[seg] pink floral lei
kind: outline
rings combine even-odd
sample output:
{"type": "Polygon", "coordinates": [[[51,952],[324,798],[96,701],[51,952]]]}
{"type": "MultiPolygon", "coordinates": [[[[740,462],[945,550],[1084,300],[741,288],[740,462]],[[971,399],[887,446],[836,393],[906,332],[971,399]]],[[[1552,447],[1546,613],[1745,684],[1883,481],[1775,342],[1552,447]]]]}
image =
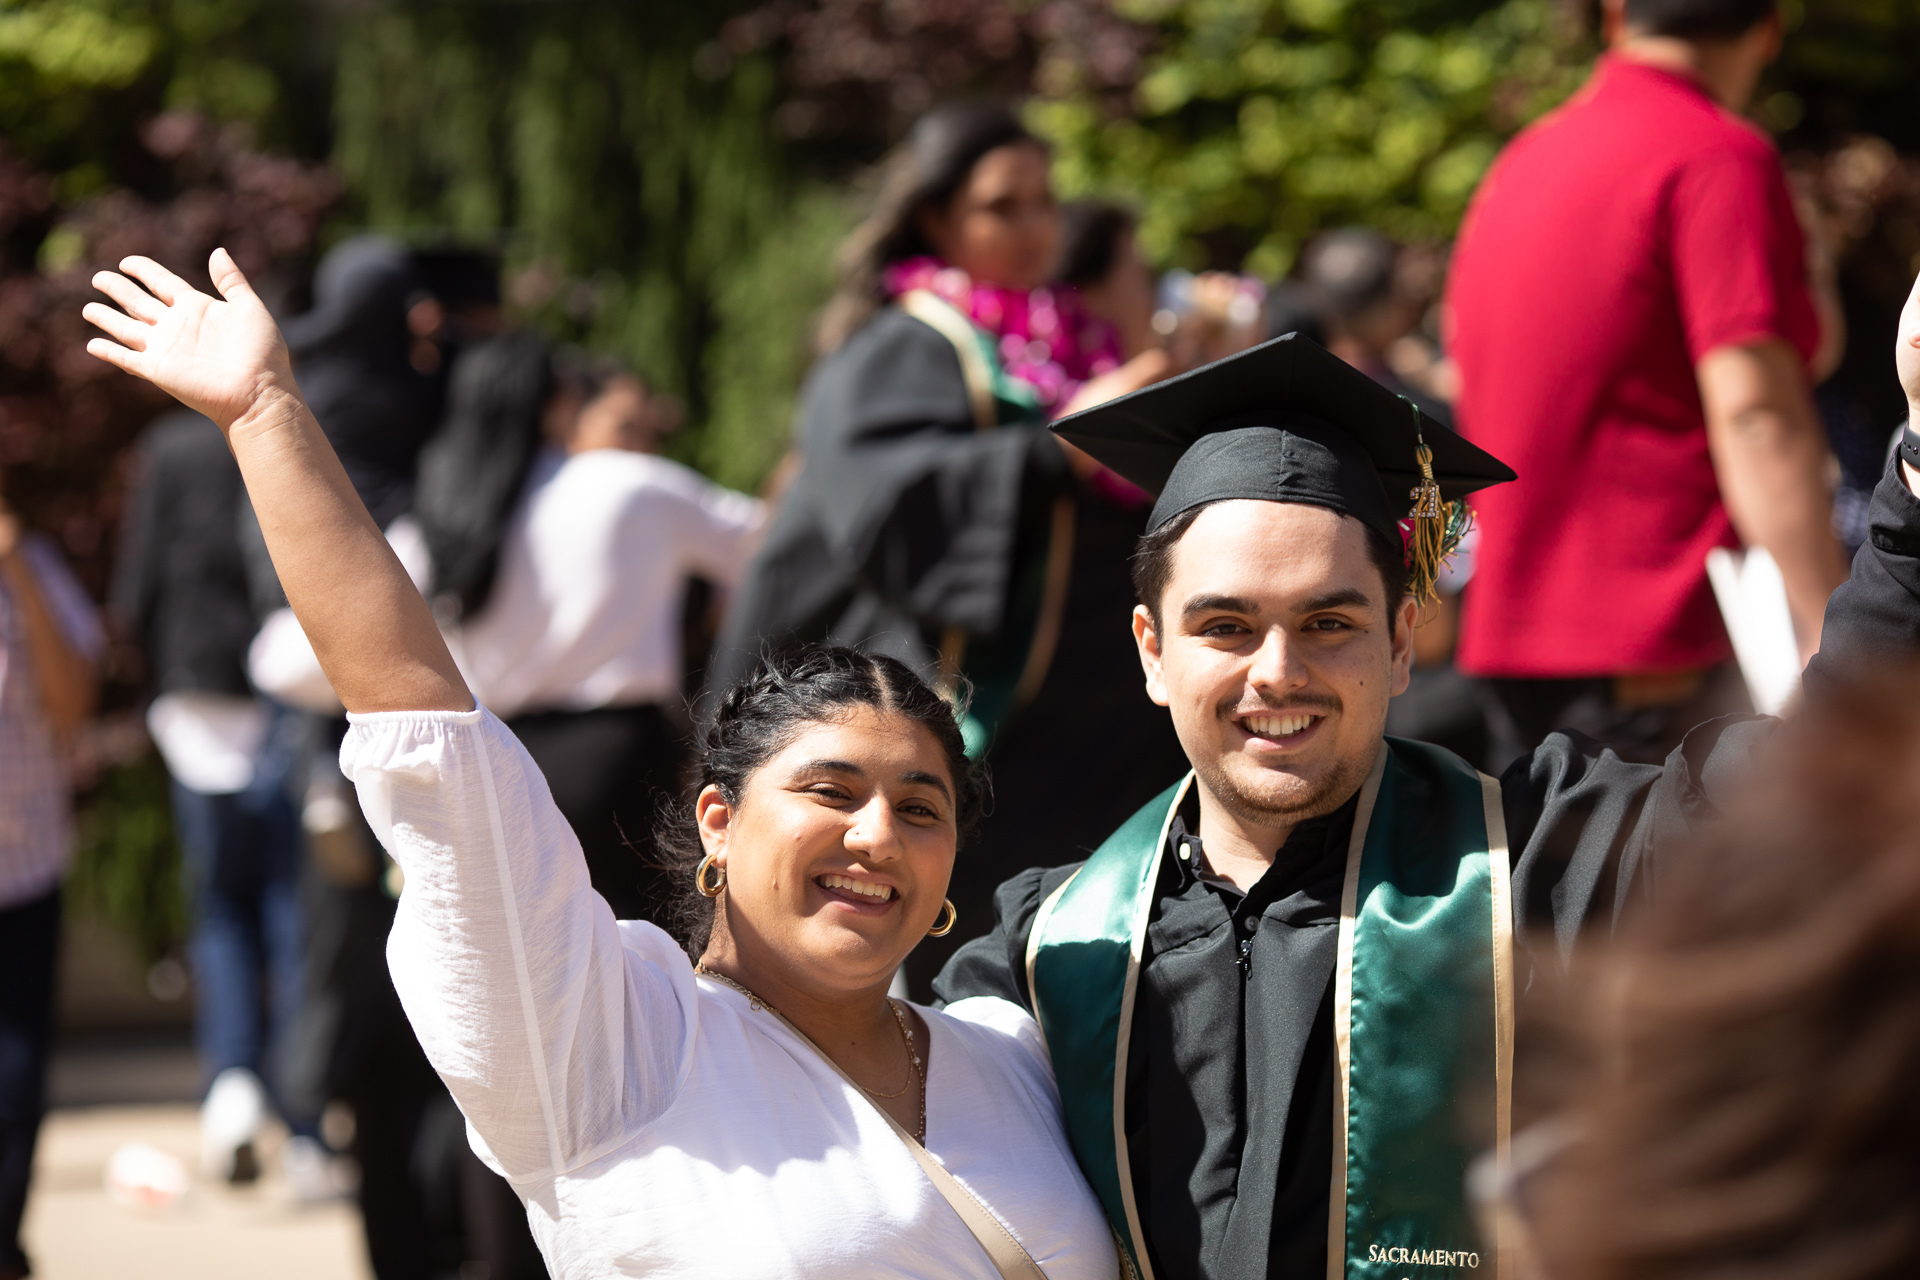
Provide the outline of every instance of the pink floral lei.
{"type": "Polygon", "coordinates": [[[1042,286],[1026,292],[971,280],[968,274],[931,256],[919,256],[887,266],[882,280],[889,299],[924,288],[955,306],[996,339],[1004,372],[1030,385],[1050,417],[1062,410],[1084,382],[1119,367],[1122,362],[1117,335],[1112,326],[1088,313],[1076,289],[1068,285],[1042,286]]]}

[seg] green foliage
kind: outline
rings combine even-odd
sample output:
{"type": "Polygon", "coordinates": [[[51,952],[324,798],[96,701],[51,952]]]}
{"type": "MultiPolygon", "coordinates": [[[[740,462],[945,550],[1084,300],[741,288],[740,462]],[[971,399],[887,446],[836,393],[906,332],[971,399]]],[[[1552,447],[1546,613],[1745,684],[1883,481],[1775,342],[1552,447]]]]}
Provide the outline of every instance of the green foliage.
{"type": "Polygon", "coordinates": [[[1914,95],[1920,88],[1920,7],[1909,0],[1787,0],[1788,34],[1782,57],[1765,79],[1758,115],[1770,128],[1786,134],[1787,145],[1810,145],[1824,149],[1847,134],[1864,132],[1879,135],[1903,150],[1920,149],[1920,113],[1914,110],[1914,95]]]}
{"type": "Polygon", "coordinates": [[[159,108],[196,110],[220,121],[243,121],[265,140],[281,145],[316,145],[311,108],[310,17],[302,7],[263,0],[0,0],[0,135],[15,154],[60,174],[63,203],[81,200],[110,184],[141,185],[148,163],[133,138],[140,125],[159,108]]]}
{"type": "Polygon", "coordinates": [[[1141,244],[1154,259],[1171,264],[1241,268],[1272,279],[1288,271],[1303,240],[1322,227],[1362,221],[1405,240],[1449,235],[1499,145],[1519,127],[1566,97],[1583,77],[1590,51],[1566,31],[1552,0],[1507,0],[1497,6],[1445,0],[1124,0],[1122,13],[1158,28],[1153,51],[1124,111],[1114,112],[1109,97],[1089,90],[1070,71],[1042,68],[1040,81],[1059,88],[1030,106],[1031,121],[1056,144],[1062,190],[1123,195],[1142,209],[1141,244]]]}
{"type": "Polygon", "coordinates": [[[674,451],[722,484],[751,491],[772,470],[785,450],[797,389],[812,358],[809,320],[832,293],[835,282],[832,264],[835,247],[854,225],[858,210],[846,194],[832,187],[809,187],[798,194],[788,216],[720,278],[715,299],[716,333],[708,348],[706,368],[712,384],[711,411],[703,431],[688,435],[689,449],[674,451]]]}
{"type": "Polygon", "coordinates": [[[109,767],[77,804],[77,851],[66,889],[66,907],[96,917],[130,940],[143,963],[151,963],[185,940],[189,924],[170,812],[167,774],[158,757],[150,753],[131,763],[109,767]]]}
{"type": "Polygon", "coordinates": [[[367,224],[419,237],[502,242],[516,283],[511,300],[552,334],[628,358],[655,385],[686,399],[694,426],[675,448],[732,483],[753,484],[779,456],[806,317],[827,295],[823,252],[836,221],[831,200],[799,197],[784,151],[767,130],[778,70],[769,54],[735,58],[713,42],[723,14],[712,9],[586,2],[561,6],[400,5],[346,22],[339,54],[334,162],[363,207],[367,224]]]}

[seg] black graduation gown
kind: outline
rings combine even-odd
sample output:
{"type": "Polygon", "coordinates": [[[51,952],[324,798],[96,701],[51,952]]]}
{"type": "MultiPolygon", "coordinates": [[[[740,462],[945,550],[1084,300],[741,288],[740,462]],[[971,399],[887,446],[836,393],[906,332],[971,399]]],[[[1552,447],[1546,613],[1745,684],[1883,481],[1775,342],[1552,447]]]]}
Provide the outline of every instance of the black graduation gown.
{"type": "Polygon", "coordinates": [[[1064,494],[1075,501],[1074,544],[1061,631],[1046,675],[1031,703],[1003,719],[987,759],[994,781],[994,804],[980,837],[962,853],[951,892],[961,915],[954,935],[926,943],[909,962],[909,981],[920,994],[954,947],[988,928],[992,888],[1009,875],[1071,847],[1075,828],[1097,833],[1116,825],[1163,787],[1166,775],[1185,766],[1167,714],[1147,700],[1127,623],[1133,603],[1129,559],[1147,516],[1075,485],[1061,452],[1038,421],[978,430],[957,354],[948,339],[921,321],[889,306],[817,367],[803,392],[796,442],[804,461],[732,606],[708,675],[711,689],[725,689],[746,672],[766,644],[831,641],[893,656],[931,677],[943,634],[954,626],[974,637],[996,637],[1023,624],[1008,606],[1018,574],[1044,554],[1053,504],[1064,494]],[[1066,815],[1049,799],[1063,783],[1088,802],[1066,815]]]}
{"type": "Polygon", "coordinates": [[[1051,501],[1069,483],[1064,458],[1038,422],[977,429],[957,354],[948,340],[924,323],[888,306],[816,367],[803,390],[795,443],[804,460],[730,609],[709,674],[712,687],[723,690],[748,671],[767,643],[832,642],[892,655],[931,675],[947,627],[989,637],[1000,632],[1016,564],[1043,544],[1051,501]]]}
{"type": "MultiPolygon", "coordinates": [[[[1342,875],[1353,802],[1332,816],[1297,828],[1260,881],[1245,895],[1197,876],[1172,835],[1145,946],[1128,1062],[1127,1137],[1136,1196],[1155,1274],[1161,1278],[1325,1275],[1334,1070],[1330,1004],[1342,875]]],[[[1516,989],[1522,1010],[1589,927],[1606,929],[1651,889],[1659,859],[1684,852],[1677,839],[1706,817],[1773,722],[1762,717],[1727,717],[1696,728],[1662,766],[1627,763],[1580,735],[1557,734],[1505,772],[1501,784],[1513,866],[1516,989]]],[[[1873,535],[1856,558],[1852,577],[1829,604],[1821,655],[1808,675],[1809,697],[1838,669],[1920,654],[1920,505],[1890,467],[1872,506],[1873,535]]],[[[1024,952],[1036,908],[1074,869],[1069,867],[1026,871],[999,888],[995,932],[961,950],[934,985],[942,1001],[996,995],[1029,1007],[1024,952]]]]}

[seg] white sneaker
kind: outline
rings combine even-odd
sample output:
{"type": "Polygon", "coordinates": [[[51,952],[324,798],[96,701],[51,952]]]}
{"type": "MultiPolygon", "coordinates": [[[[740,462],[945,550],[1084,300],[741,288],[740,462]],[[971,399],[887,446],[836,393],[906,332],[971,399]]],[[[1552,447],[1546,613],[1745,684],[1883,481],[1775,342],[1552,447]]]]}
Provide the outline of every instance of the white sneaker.
{"type": "Polygon", "coordinates": [[[263,1084],[253,1072],[240,1066],[221,1071],[215,1078],[200,1112],[202,1176],[238,1184],[256,1181],[260,1172],[256,1145],[268,1106],[263,1084]]]}
{"type": "Polygon", "coordinates": [[[311,1137],[295,1136],[288,1140],[281,1153],[281,1171],[293,1200],[300,1204],[319,1204],[346,1198],[357,1189],[351,1160],[332,1154],[320,1141],[311,1137]]]}

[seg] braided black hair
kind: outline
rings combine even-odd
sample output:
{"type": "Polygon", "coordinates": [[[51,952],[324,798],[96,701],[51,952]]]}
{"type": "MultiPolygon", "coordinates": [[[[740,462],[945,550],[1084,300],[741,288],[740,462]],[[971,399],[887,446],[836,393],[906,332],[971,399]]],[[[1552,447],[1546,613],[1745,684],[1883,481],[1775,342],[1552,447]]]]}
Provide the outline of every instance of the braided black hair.
{"type": "Polygon", "coordinates": [[[682,799],[662,811],[655,832],[656,857],[678,892],[664,914],[666,926],[696,959],[704,949],[711,931],[714,903],[694,889],[694,871],[704,856],[693,804],[705,786],[715,786],[729,805],[738,805],[750,776],[807,729],[861,707],[903,717],[927,729],[941,746],[953,783],[958,840],[963,844],[982,814],[986,785],[981,772],[968,760],[954,708],[901,661],[837,646],[813,646],[766,653],[753,670],[725,692],[703,737],[682,799]]]}

